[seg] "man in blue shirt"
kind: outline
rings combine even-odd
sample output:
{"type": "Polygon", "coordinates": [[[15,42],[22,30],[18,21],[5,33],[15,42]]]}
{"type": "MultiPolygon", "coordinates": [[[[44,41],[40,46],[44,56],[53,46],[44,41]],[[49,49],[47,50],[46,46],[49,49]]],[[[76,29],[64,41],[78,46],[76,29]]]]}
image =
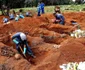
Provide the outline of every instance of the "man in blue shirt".
{"type": "Polygon", "coordinates": [[[38,3],[37,10],[38,14],[36,15],[41,16],[41,5],[42,4],[38,3]]]}
{"type": "Polygon", "coordinates": [[[18,17],[23,19],[24,17],[25,16],[21,13],[18,15],[20,16],[18,17]]]}
{"type": "Polygon", "coordinates": [[[65,21],[64,16],[62,14],[58,13],[56,14],[55,15],[55,19],[56,17],[55,23],[60,23],[58,24],[64,25],[65,21]]]}
{"type": "Polygon", "coordinates": [[[29,12],[26,12],[26,17],[27,17],[31,14],[29,12]]]}
{"type": "Polygon", "coordinates": [[[3,21],[5,23],[9,22],[8,21],[8,18],[5,18],[4,16],[3,21]]]}
{"type": "Polygon", "coordinates": [[[21,49],[23,49],[23,55],[25,55],[27,53],[34,58],[36,57],[34,56],[33,52],[31,50],[27,42],[26,35],[23,33],[22,32],[18,32],[12,36],[12,40],[16,44],[16,48],[20,54],[22,50],[21,49]],[[20,49],[20,48],[22,48],[20,49]]]}
{"type": "Polygon", "coordinates": [[[65,19],[63,15],[61,14],[60,9],[60,8],[57,9],[56,7],[55,12],[54,14],[53,14],[55,18],[53,21],[55,23],[60,23],[58,24],[64,25],[65,23],[65,19]]]}
{"type": "Polygon", "coordinates": [[[33,16],[31,12],[29,11],[26,12],[26,17],[32,17],[33,16]]]}
{"type": "Polygon", "coordinates": [[[41,7],[42,14],[46,13],[44,12],[44,8],[45,4],[42,2],[40,3],[41,7]]]}
{"type": "Polygon", "coordinates": [[[14,14],[10,13],[12,14],[9,14],[10,20],[13,20],[14,18],[14,14]]]}
{"type": "Polygon", "coordinates": [[[17,14],[15,18],[15,21],[18,21],[19,19],[19,15],[17,14]]]}

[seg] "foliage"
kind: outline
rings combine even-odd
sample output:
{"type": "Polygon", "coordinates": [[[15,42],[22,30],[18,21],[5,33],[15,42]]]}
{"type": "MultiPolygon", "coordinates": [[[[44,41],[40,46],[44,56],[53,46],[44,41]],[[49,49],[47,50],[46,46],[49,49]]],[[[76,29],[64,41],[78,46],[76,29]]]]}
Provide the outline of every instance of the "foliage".
{"type": "MultiPolygon", "coordinates": [[[[44,2],[46,6],[49,5],[64,5],[62,4],[66,5],[69,4],[73,4],[72,0],[0,0],[0,5],[5,4],[6,6],[9,5],[11,9],[12,8],[16,8],[29,7],[37,6],[38,2],[42,1],[43,2],[44,2]]],[[[76,0],[76,3],[80,4],[81,2],[82,4],[81,0],[76,0]]]]}
{"type": "MultiPolygon", "coordinates": [[[[56,5],[56,6],[60,6],[62,12],[77,12],[78,10],[78,12],[83,10],[85,8],[85,4],[81,4],[75,5],[77,4],[73,4],[69,5],[56,5]]],[[[13,9],[17,12],[21,9],[25,10],[23,11],[31,10],[37,12],[37,8],[35,7],[29,7],[25,8],[21,8],[13,9]]],[[[45,13],[53,13],[54,12],[54,8],[55,6],[45,6],[45,13]]]]}

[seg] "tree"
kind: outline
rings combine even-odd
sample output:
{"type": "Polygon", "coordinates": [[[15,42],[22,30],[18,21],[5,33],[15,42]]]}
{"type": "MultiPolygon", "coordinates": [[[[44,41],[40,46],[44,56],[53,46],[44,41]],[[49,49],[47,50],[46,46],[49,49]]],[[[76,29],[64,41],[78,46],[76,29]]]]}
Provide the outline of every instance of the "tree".
{"type": "MultiPolygon", "coordinates": [[[[0,0],[0,5],[4,4],[7,6],[9,5],[11,8],[18,8],[32,6],[30,7],[34,6],[37,6],[38,2],[42,1],[46,4],[44,5],[56,5],[65,4],[69,4],[71,0],[0,0]]],[[[75,0],[79,3],[82,1],[80,0],[75,0]]],[[[0,7],[1,7],[2,6],[0,6],[0,7]]]]}
{"type": "Polygon", "coordinates": [[[82,2],[82,0],[76,0],[76,3],[81,4],[82,2]]]}

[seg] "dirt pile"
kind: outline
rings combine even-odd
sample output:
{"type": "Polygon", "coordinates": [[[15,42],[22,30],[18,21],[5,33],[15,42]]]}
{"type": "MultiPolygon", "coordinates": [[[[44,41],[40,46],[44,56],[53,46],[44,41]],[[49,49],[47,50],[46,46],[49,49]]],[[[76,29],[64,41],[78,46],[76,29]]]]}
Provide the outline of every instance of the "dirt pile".
{"type": "MultiPolygon", "coordinates": [[[[59,65],[60,65],[64,63],[73,62],[85,61],[85,39],[83,38],[77,38],[79,39],[71,38],[70,35],[70,31],[75,30],[75,28],[73,29],[72,30],[73,26],[70,21],[72,20],[76,20],[79,25],[80,23],[81,29],[85,29],[85,22],[84,17],[85,19],[85,13],[83,12],[75,12],[77,13],[72,12],[70,13],[63,13],[65,17],[66,21],[66,22],[65,26],[57,24],[54,24],[50,22],[50,19],[54,18],[52,14],[45,14],[39,17],[35,16],[36,17],[25,17],[24,19],[20,19],[20,20],[16,22],[14,21],[10,21],[10,24],[4,25],[3,25],[2,21],[0,24],[0,69],[3,70],[3,69],[8,70],[26,70],[60,70],[59,65]],[[14,53],[18,52],[13,48],[15,48],[15,46],[12,42],[10,38],[10,33],[19,32],[17,31],[25,32],[23,33],[28,33],[27,39],[28,39],[30,45],[32,50],[36,56],[35,60],[28,55],[27,54],[27,58],[25,60],[23,57],[19,60],[16,60],[13,55],[12,57],[2,56],[1,53],[2,52],[4,53],[4,51],[1,51],[2,50],[4,46],[9,46],[6,50],[10,50],[10,46],[14,52],[14,53]],[[60,46],[58,49],[57,46],[60,45],[60,46]]],[[[4,19],[3,18],[3,16],[0,16],[0,20],[4,19]]],[[[7,52],[8,53],[7,55],[11,53],[7,52]]]]}

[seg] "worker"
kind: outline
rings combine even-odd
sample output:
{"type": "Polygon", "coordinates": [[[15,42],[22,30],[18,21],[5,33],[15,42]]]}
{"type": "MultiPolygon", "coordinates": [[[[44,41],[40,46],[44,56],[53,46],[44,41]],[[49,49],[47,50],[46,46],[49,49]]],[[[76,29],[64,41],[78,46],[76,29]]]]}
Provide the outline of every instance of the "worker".
{"type": "Polygon", "coordinates": [[[41,11],[43,15],[45,12],[44,13],[44,8],[45,4],[42,2],[40,3],[41,7],[41,11]]]}
{"type": "Polygon", "coordinates": [[[14,18],[14,14],[10,13],[12,14],[9,14],[10,20],[13,20],[14,18]]]}
{"type": "Polygon", "coordinates": [[[18,15],[20,16],[18,17],[23,19],[24,17],[25,16],[21,13],[18,15]]]}
{"type": "Polygon", "coordinates": [[[3,21],[5,23],[9,22],[8,21],[8,18],[5,18],[4,16],[3,21]]]}
{"type": "Polygon", "coordinates": [[[65,19],[63,15],[61,13],[59,8],[57,9],[55,9],[55,13],[53,14],[55,18],[55,19],[52,20],[52,22],[61,24],[62,25],[66,24],[65,23],[65,19]]]}
{"type": "Polygon", "coordinates": [[[31,14],[29,12],[26,12],[26,17],[27,17],[31,14]]]}
{"type": "Polygon", "coordinates": [[[15,21],[18,21],[19,19],[19,15],[17,14],[16,13],[15,21]]]}
{"type": "Polygon", "coordinates": [[[12,40],[16,44],[16,48],[20,54],[21,52],[22,51],[23,55],[26,55],[27,52],[30,56],[32,56],[34,59],[35,57],[27,42],[26,35],[23,32],[18,32],[16,33],[12,36],[12,40]],[[23,49],[23,51],[21,49],[23,49]],[[20,49],[20,48],[22,48],[20,49]],[[21,50],[21,51],[20,51],[21,50]]]}
{"type": "Polygon", "coordinates": [[[19,18],[23,18],[22,19],[24,18],[23,12],[23,9],[20,9],[19,12],[19,18]]]}
{"type": "Polygon", "coordinates": [[[29,11],[26,12],[26,17],[32,17],[32,13],[29,11]]]}
{"type": "Polygon", "coordinates": [[[38,16],[41,16],[41,6],[39,2],[37,8],[38,16]]]}

